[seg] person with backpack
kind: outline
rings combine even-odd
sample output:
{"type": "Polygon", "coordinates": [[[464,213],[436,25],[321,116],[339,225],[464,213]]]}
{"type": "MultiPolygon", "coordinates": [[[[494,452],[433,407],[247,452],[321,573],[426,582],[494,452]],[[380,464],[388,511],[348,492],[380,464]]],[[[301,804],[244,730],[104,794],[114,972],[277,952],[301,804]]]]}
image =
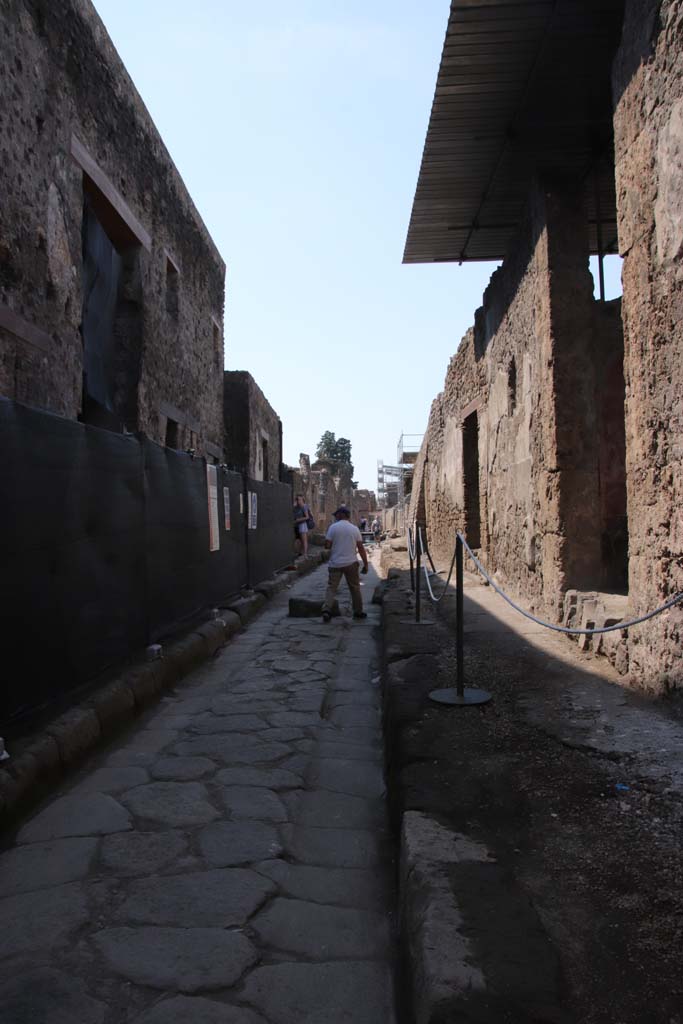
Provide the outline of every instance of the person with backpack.
{"type": "Polygon", "coordinates": [[[316,527],[309,506],[307,505],[303,494],[297,494],[293,508],[295,537],[301,542],[302,553],[305,557],[308,552],[308,534],[316,527]]]}

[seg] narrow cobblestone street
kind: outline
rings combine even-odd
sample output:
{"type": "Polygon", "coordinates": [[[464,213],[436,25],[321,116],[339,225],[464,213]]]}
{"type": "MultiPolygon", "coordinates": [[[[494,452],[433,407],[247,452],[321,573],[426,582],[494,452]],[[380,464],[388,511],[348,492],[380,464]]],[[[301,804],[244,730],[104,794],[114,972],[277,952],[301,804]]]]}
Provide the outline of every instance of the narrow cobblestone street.
{"type": "MultiPolygon", "coordinates": [[[[42,1024],[199,1024],[392,1023],[394,1019],[391,851],[386,820],[376,636],[379,608],[369,604],[377,576],[372,566],[363,591],[368,620],[353,622],[349,610],[326,626],[318,619],[288,618],[288,597],[321,598],[326,577],[324,566],[275,598],[255,621],[214,659],[162,699],[141,721],[80,771],[19,828],[12,846],[0,856],[0,1001],[3,1024],[38,1021],[42,1024]]],[[[342,608],[350,603],[345,589],[340,590],[342,608]]]]}

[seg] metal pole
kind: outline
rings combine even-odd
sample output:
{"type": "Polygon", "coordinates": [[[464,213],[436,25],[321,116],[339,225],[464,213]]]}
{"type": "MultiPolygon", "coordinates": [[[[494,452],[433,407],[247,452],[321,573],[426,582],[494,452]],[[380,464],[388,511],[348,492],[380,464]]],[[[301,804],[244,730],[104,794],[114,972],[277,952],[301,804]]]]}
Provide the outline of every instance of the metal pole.
{"type": "Polygon", "coordinates": [[[416,575],[415,598],[415,622],[420,623],[421,602],[421,569],[420,532],[418,527],[416,533],[415,545],[416,551],[416,575]]]}
{"type": "Polygon", "coordinates": [[[410,572],[411,591],[415,592],[415,584],[414,563],[412,555],[413,537],[411,527],[408,527],[408,541],[410,572]]]}
{"type": "Polygon", "coordinates": [[[605,289],[603,259],[604,257],[602,231],[600,193],[598,169],[596,164],[594,170],[594,192],[596,211],[596,235],[598,254],[599,287],[600,301],[605,303],[605,289]]]}
{"type": "Polygon", "coordinates": [[[464,594],[463,567],[463,544],[459,534],[456,540],[456,589],[457,593],[456,624],[457,671],[456,688],[458,697],[462,699],[464,695],[464,594]]]}
{"type": "Polygon", "coordinates": [[[464,683],[464,590],[463,565],[464,545],[459,532],[456,537],[456,586],[457,596],[456,619],[456,652],[457,656],[456,677],[456,688],[451,687],[430,691],[429,698],[435,703],[448,706],[468,706],[484,704],[491,700],[491,695],[486,691],[476,688],[465,688],[464,683]]]}

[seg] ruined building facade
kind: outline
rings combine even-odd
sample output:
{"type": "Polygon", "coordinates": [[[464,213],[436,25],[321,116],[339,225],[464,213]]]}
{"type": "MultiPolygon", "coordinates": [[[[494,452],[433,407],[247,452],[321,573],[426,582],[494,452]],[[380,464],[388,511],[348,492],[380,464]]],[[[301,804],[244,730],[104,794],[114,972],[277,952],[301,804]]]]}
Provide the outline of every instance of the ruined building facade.
{"type": "Polygon", "coordinates": [[[224,415],[225,437],[224,442],[225,458],[228,465],[247,474],[251,479],[259,481],[279,481],[281,477],[282,459],[282,423],[251,375],[246,371],[226,371],[224,375],[224,415]]]}
{"type": "MultiPolygon", "coordinates": [[[[529,21],[516,49],[508,37],[505,52],[533,65],[519,91],[492,71],[494,88],[482,91],[476,109],[452,97],[454,52],[468,33],[487,30],[485,4],[454,1],[406,250],[406,262],[505,257],[449,367],[442,393],[434,400],[415,474],[411,515],[425,522],[433,551],[450,558],[457,526],[507,591],[554,622],[599,625],[647,612],[683,589],[683,169],[683,82],[679,68],[683,47],[683,4],[666,0],[534,5],[539,41],[530,48],[529,21]],[[468,145],[458,126],[473,111],[495,138],[496,123],[502,125],[500,148],[481,146],[468,163],[481,159],[477,188],[455,164],[449,193],[440,194],[447,138],[455,153],[468,145]],[[608,303],[595,297],[588,255],[618,252],[622,258],[623,297],[608,303]],[[569,48],[586,63],[580,78],[560,57],[569,48]]],[[[658,692],[683,684],[683,609],[675,608],[644,626],[593,641],[634,684],[658,692]]],[[[489,47],[502,45],[490,34],[489,47]]]]}
{"type": "Polygon", "coordinates": [[[8,0],[0,9],[3,59],[0,63],[2,166],[2,218],[0,226],[0,396],[117,432],[141,431],[157,442],[179,449],[192,448],[216,461],[222,458],[222,432],[224,265],[154,125],[89,0],[8,0]]]}
{"type": "Polygon", "coordinates": [[[298,467],[289,467],[288,472],[294,495],[299,493],[303,494],[316,522],[316,532],[324,534],[334,520],[334,512],[342,503],[350,509],[353,522],[357,524],[359,517],[368,505],[367,494],[373,492],[362,492],[362,498],[358,498],[358,492],[352,485],[352,471],[350,466],[341,465],[332,460],[317,460],[311,464],[310,458],[307,454],[301,453],[298,467]]]}

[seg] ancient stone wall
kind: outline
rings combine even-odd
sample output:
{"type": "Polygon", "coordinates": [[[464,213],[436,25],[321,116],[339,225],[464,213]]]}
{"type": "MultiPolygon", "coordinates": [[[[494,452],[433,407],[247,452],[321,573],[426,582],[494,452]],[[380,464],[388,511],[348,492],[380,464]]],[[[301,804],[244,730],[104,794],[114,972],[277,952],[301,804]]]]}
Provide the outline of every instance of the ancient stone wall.
{"type": "MultiPolygon", "coordinates": [[[[635,612],[646,611],[683,587],[683,249],[683,78],[680,71],[683,48],[683,4],[679,1],[627,0],[622,44],[613,65],[615,156],[620,254],[622,259],[626,397],[626,431],[629,543],[629,603],[635,612]]],[[[629,637],[629,668],[631,676],[655,692],[683,683],[683,610],[674,610],[643,628],[632,630],[629,637]]]]}
{"type": "Polygon", "coordinates": [[[282,430],[281,421],[252,376],[246,371],[225,371],[224,376],[224,418],[225,434],[224,443],[226,462],[244,472],[254,480],[279,481],[281,474],[282,446],[282,430]]]}
{"type": "Polygon", "coordinates": [[[207,443],[220,455],[222,412],[224,266],[146,110],[89,0],[7,0],[0,9],[0,118],[2,205],[2,231],[0,235],[0,394],[71,418],[88,417],[83,405],[84,343],[80,328],[84,315],[83,256],[85,203],[112,246],[111,259],[120,262],[120,279],[113,296],[112,421],[129,430],[141,430],[157,441],[204,451],[207,443]]]}
{"type": "Polygon", "coordinates": [[[444,562],[452,556],[455,528],[463,529],[471,546],[479,549],[488,567],[512,593],[556,622],[562,617],[566,590],[623,589],[625,564],[624,439],[622,340],[618,303],[607,306],[595,302],[588,264],[587,216],[581,187],[545,178],[533,188],[524,227],[503,266],[495,272],[470,330],[450,363],[444,389],[432,405],[428,429],[416,467],[410,515],[425,522],[432,551],[444,562]]]}
{"type": "Polygon", "coordinates": [[[415,517],[423,507],[431,549],[443,560],[453,555],[455,528],[464,529],[470,543],[479,548],[489,567],[516,593],[535,606],[552,606],[559,598],[560,555],[556,545],[559,497],[552,483],[555,456],[553,387],[549,369],[550,311],[547,233],[545,229],[545,193],[539,188],[535,193],[516,247],[504,265],[494,273],[474,322],[449,365],[443,390],[432,405],[428,428],[416,466],[410,515],[415,517]]]}

